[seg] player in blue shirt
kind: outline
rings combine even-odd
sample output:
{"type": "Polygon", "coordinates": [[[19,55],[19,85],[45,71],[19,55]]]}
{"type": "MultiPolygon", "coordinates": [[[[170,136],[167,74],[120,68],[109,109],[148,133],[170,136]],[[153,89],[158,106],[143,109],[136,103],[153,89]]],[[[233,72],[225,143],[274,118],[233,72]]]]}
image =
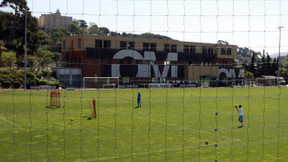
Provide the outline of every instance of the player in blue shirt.
{"type": "Polygon", "coordinates": [[[138,91],[137,98],[137,108],[140,107],[141,107],[141,95],[140,91],[138,91]]]}
{"type": "Polygon", "coordinates": [[[240,128],[244,126],[243,119],[244,116],[243,115],[242,105],[239,105],[239,110],[237,105],[236,103],[235,107],[237,110],[239,114],[239,122],[242,124],[237,128],[240,128]]]}

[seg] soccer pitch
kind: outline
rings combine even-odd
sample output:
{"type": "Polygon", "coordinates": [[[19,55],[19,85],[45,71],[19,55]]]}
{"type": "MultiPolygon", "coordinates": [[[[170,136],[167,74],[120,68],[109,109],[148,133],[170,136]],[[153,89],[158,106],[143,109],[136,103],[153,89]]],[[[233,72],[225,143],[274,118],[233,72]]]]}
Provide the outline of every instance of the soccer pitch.
{"type": "Polygon", "coordinates": [[[209,161],[247,161],[266,161],[287,160],[288,140],[288,87],[259,87],[249,88],[193,88],[117,89],[86,91],[61,91],[61,108],[49,107],[50,91],[0,91],[0,122],[1,126],[0,141],[0,161],[81,161],[209,161]],[[244,113],[244,127],[239,129],[238,113],[234,106],[235,104],[242,105],[244,113]],[[91,110],[93,97],[96,101],[97,118],[87,119],[92,116],[91,110]],[[137,91],[142,93],[142,107],[136,109],[137,91]],[[210,141],[206,145],[205,141],[210,141]]]}

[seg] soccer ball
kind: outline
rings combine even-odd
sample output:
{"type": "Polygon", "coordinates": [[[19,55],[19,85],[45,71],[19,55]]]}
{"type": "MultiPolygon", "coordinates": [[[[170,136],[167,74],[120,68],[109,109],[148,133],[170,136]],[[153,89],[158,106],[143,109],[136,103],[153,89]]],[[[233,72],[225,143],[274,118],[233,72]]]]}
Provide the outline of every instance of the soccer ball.
{"type": "Polygon", "coordinates": [[[209,144],[208,140],[206,140],[205,143],[207,146],[209,144]]]}
{"type": "Polygon", "coordinates": [[[74,120],[74,118],[70,118],[70,121],[73,122],[74,120]]]}
{"type": "Polygon", "coordinates": [[[235,104],[235,108],[239,107],[237,106],[239,105],[235,104]]]}

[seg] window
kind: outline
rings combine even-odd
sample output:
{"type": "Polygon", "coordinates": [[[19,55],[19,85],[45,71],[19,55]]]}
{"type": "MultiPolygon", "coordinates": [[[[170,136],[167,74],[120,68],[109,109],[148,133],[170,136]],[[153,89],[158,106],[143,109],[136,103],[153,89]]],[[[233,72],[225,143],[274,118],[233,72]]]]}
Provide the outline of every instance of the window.
{"type": "Polygon", "coordinates": [[[127,42],[125,41],[120,41],[120,49],[127,49],[127,42]]]}
{"type": "Polygon", "coordinates": [[[156,43],[148,43],[144,42],[143,45],[143,50],[146,51],[156,51],[156,43]]]}
{"type": "Polygon", "coordinates": [[[164,44],[164,52],[177,52],[177,45],[175,44],[169,45],[171,44],[164,44]]]}
{"type": "Polygon", "coordinates": [[[224,55],[226,54],[226,48],[221,48],[221,54],[224,55]]]}
{"type": "Polygon", "coordinates": [[[111,41],[109,40],[105,40],[95,39],[95,48],[104,48],[108,49],[111,48],[111,41]]]}
{"type": "Polygon", "coordinates": [[[111,48],[111,41],[109,40],[104,40],[104,48],[109,49],[111,48]]]}
{"type": "Polygon", "coordinates": [[[135,42],[132,42],[120,41],[120,49],[134,49],[135,47],[135,42]]]}
{"type": "Polygon", "coordinates": [[[95,42],[95,47],[98,48],[102,48],[102,40],[96,39],[95,42]]]}
{"type": "Polygon", "coordinates": [[[143,50],[145,51],[149,51],[149,43],[143,43],[143,50]]]}
{"type": "Polygon", "coordinates": [[[232,49],[230,48],[221,48],[221,54],[224,55],[231,55],[232,53],[232,49]]]}
{"type": "Polygon", "coordinates": [[[231,55],[232,53],[232,49],[231,48],[227,48],[227,55],[231,55]]]}
{"type": "Polygon", "coordinates": [[[213,54],[213,48],[211,47],[207,47],[203,46],[202,49],[202,53],[205,54],[213,54]]]}
{"type": "Polygon", "coordinates": [[[171,44],[171,52],[177,52],[177,45],[173,44],[172,46],[171,44]]]}
{"type": "Polygon", "coordinates": [[[184,53],[190,53],[190,47],[186,45],[184,45],[184,53]]]}
{"type": "Polygon", "coordinates": [[[164,44],[164,52],[170,52],[170,45],[166,44],[164,44]]]}
{"type": "Polygon", "coordinates": [[[81,39],[78,39],[78,48],[81,48],[82,44],[81,46],[81,39]]]}
{"type": "Polygon", "coordinates": [[[196,53],[196,48],[197,47],[193,46],[184,45],[184,53],[196,53]]]}
{"type": "Polygon", "coordinates": [[[208,54],[213,54],[213,48],[212,47],[208,47],[208,54]]]}
{"type": "Polygon", "coordinates": [[[196,46],[190,46],[190,53],[191,53],[195,54],[196,52],[196,46]]]}
{"type": "Polygon", "coordinates": [[[150,46],[150,51],[156,51],[156,43],[151,43],[150,46]]]}
{"type": "Polygon", "coordinates": [[[134,49],[135,47],[135,42],[129,42],[128,45],[128,49],[134,49]]]}

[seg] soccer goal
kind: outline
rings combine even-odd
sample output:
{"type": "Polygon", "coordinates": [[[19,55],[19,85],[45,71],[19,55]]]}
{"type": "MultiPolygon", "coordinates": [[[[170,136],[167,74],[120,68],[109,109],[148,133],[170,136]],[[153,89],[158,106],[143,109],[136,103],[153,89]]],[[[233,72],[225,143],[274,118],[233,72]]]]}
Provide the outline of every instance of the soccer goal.
{"type": "Polygon", "coordinates": [[[277,84],[275,78],[256,78],[255,84],[257,85],[255,86],[276,86],[277,84]]]}
{"type": "Polygon", "coordinates": [[[100,88],[118,88],[119,84],[119,77],[83,77],[83,89],[87,89],[100,88]]]}

